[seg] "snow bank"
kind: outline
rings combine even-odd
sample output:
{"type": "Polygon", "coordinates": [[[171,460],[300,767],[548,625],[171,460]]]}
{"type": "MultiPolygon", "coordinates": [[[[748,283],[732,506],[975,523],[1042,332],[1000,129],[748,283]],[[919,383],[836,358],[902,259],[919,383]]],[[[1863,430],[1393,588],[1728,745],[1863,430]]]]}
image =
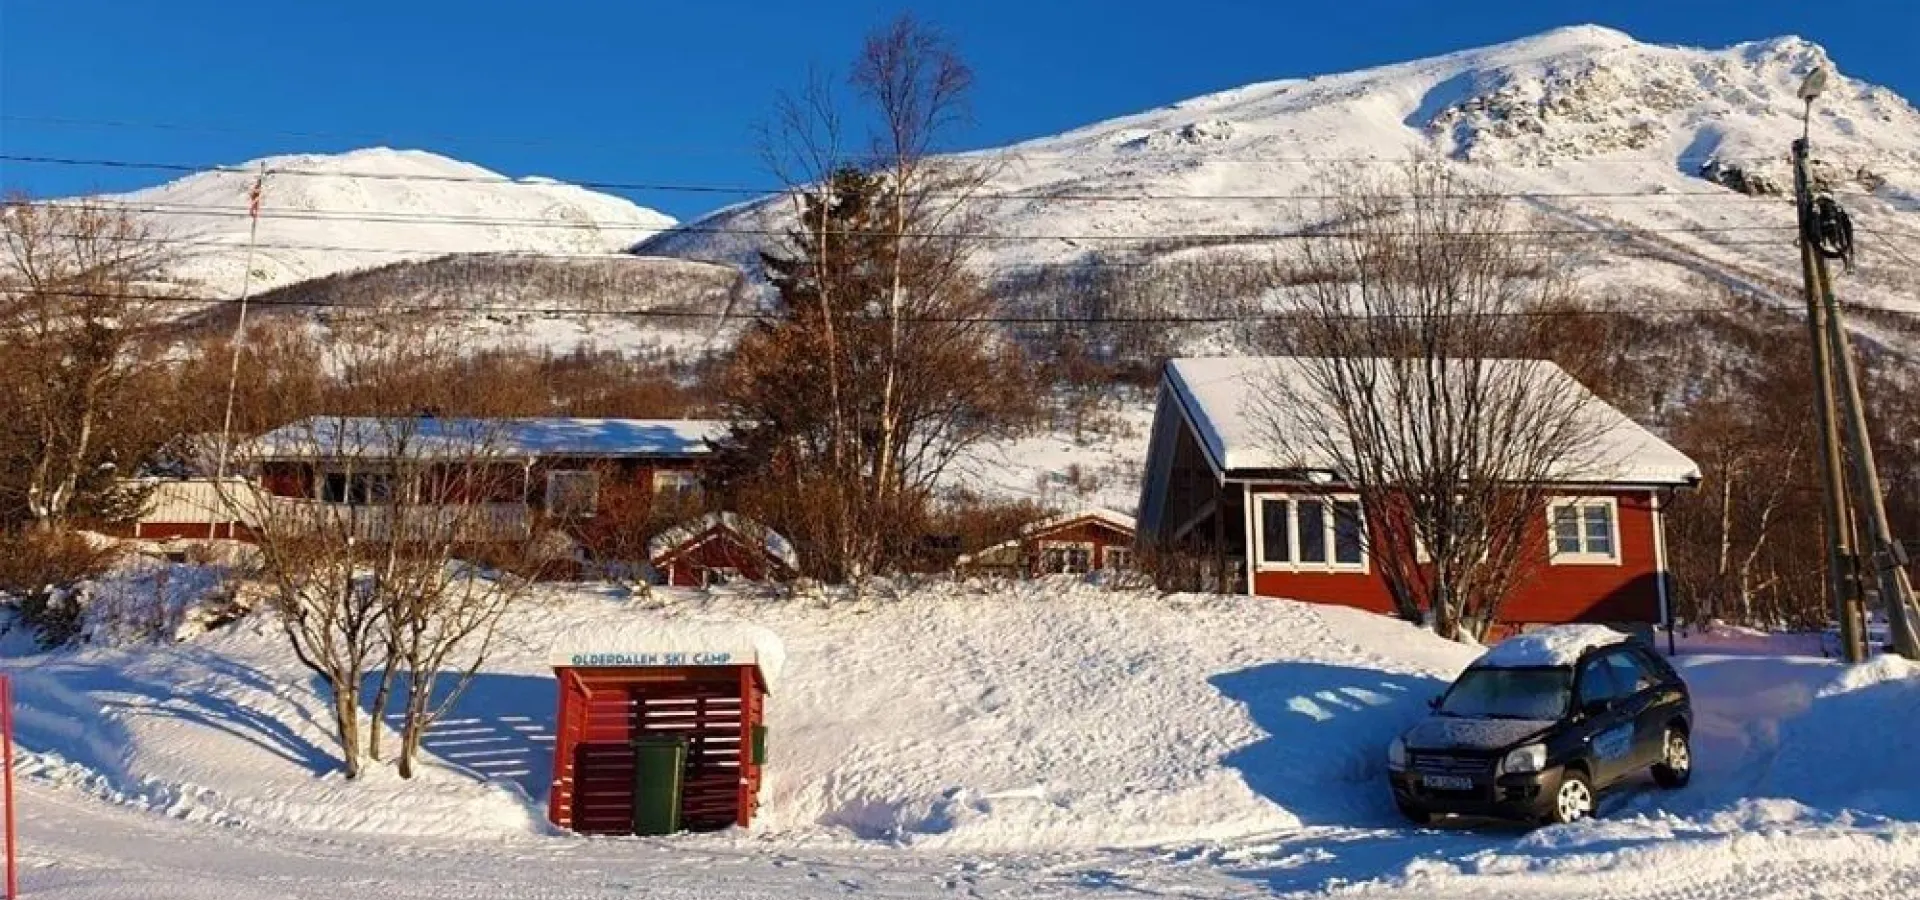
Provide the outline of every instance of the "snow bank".
{"type": "Polygon", "coordinates": [[[1629,640],[1628,634],[1600,625],[1575,624],[1547,627],[1512,637],[1500,642],[1476,661],[1475,665],[1500,668],[1572,666],[1588,650],[1629,640]]]}
{"type": "MultiPolygon", "coordinates": [[[[801,601],[662,590],[639,600],[607,585],[548,586],[503,626],[496,656],[424,744],[432,765],[411,785],[381,766],[357,783],[335,774],[325,706],[264,616],[179,644],[100,647],[6,661],[20,680],[23,775],[117,803],[181,818],[259,829],[528,840],[547,833],[542,806],[551,769],[555,654],[722,651],[785,670],[768,706],[770,761],[762,811],[751,834],[691,839],[789,847],[892,846],[995,853],[1186,844],[1332,829],[1396,835],[1399,824],[1383,786],[1384,748],[1478,652],[1391,619],[1345,609],[1263,599],[1112,591],[1070,579],[1001,586],[943,583],[852,598],[801,601]]],[[[1852,669],[1819,659],[1700,655],[1680,659],[1698,708],[1695,785],[1681,793],[1631,792],[1608,812],[1648,828],[1732,828],[1755,818],[1804,822],[1859,814],[1920,821],[1920,797],[1903,772],[1920,750],[1920,672],[1894,659],[1852,669]]]]}

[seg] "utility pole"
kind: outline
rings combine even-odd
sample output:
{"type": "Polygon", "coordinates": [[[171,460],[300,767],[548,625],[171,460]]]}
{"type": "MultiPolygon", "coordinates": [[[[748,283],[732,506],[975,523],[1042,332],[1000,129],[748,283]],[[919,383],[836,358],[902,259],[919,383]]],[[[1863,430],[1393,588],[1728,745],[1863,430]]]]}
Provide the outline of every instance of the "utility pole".
{"type": "Polygon", "coordinates": [[[1856,367],[1827,264],[1828,255],[1851,255],[1849,229],[1828,227],[1844,224],[1844,213],[1825,200],[1817,209],[1809,179],[1811,106],[1827,84],[1824,68],[1811,72],[1799,92],[1806,105],[1806,124],[1802,138],[1793,144],[1794,179],[1819,418],[1826,497],[1825,517],[1829,542],[1829,586],[1836,603],[1844,655],[1849,662],[1861,662],[1867,656],[1864,590],[1856,522],[1868,532],[1876,591],[1882,601],[1896,651],[1911,659],[1920,659],[1920,638],[1915,631],[1916,611],[1905,551],[1893,536],[1880,487],[1856,367]]]}
{"type": "Polygon", "coordinates": [[[1807,314],[1810,336],[1824,490],[1823,521],[1827,544],[1827,584],[1839,624],[1842,656],[1851,663],[1866,659],[1864,609],[1853,539],[1853,521],[1849,509],[1844,460],[1837,412],[1834,403],[1826,314],[1821,285],[1825,262],[1809,238],[1812,220],[1812,201],[1807,169],[1812,102],[1824,85],[1824,70],[1816,69],[1800,92],[1807,108],[1805,132],[1793,145],[1794,179],[1807,314]]]}

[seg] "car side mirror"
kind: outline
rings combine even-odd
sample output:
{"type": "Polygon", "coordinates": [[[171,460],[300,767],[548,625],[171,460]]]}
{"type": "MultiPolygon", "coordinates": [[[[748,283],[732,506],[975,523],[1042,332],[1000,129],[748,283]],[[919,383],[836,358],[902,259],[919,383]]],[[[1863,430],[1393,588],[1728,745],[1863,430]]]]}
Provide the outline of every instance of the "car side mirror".
{"type": "Polygon", "coordinates": [[[1439,708],[1443,698],[1441,695],[1434,695],[1426,701],[1428,708],[1436,710],[1439,708]]]}
{"type": "Polygon", "coordinates": [[[1606,714],[1613,709],[1614,703],[1611,698],[1602,698],[1583,703],[1580,709],[1584,716],[1597,716],[1606,714]]]}

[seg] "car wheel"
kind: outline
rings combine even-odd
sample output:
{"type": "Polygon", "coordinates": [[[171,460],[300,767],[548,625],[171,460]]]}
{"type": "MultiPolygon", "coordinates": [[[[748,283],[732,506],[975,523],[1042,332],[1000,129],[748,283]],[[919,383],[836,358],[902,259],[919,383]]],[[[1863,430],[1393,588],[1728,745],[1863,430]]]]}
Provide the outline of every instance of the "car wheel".
{"type": "Polygon", "coordinates": [[[1565,770],[1547,813],[1546,820],[1554,824],[1568,824],[1591,816],[1595,806],[1595,793],[1587,774],[1577,769],[1570,768],[1565,770]]]}
{"type": "Polygon", "coordinates": [[[1664,735],[1662,760],[1651,768],[1651,772],[1657,784],[1663,788],[1676,789],[1684,786],[1689,782],[1691,773],[1691,754],[1689,737],[1685,731],[1669,727],[1664,735]]]}
{"type": "Polygon", "coordinates": [[[1396,806],[1400,814],[1410,823],[1423,826],[1431,823],[1434,817],[1429,811],[1412,806],[1405,803],[1396,802],[1396,806]]]}

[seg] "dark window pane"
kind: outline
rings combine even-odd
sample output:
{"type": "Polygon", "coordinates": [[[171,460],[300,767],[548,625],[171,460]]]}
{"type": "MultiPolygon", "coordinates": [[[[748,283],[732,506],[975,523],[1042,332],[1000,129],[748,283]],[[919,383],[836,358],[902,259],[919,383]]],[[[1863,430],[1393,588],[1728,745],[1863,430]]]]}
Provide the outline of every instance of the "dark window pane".
{"type": "Polygon", "coordinates": [[[1578,689],[1579,701],[1582,706],[1599,700],[1612,699],[1621,696],[1612,676],[1612,670],[1604,658],[1591,660],[1583,666],[1580,673],[1578,689]]]}
{"type": "Polygon", "coordinates": [[[1284,500],[1264,500],[1260,502],[1261,515],[1262,561],[1270,563],[1285,563],[1291,561],[1291,557],[1287,518],[1288,506],[1284,500]]]}
{"type": "Polygon", "coordinates": [[[1325,505],[1319,500],[1299,500],[1297,504],[1298,526],[1300,549],[1299,561],[1307,563],[1323,563],[1327,561],[1327,526],[1325,505]]]}
{"type": "Polygon", "coordinates": [[[1583,518],[1587,552],[1595,554],[1611,555],[1614,551],[1612,511],[1610,506],[1602,504],[1594,504],[1584,508],[1583,518]]]}
{"type": "Polygon", "coordinates": [[[1556,552],[1574,554],[1581,552],[1581,536],[1577,508],[1570,506],[1560,506],[1553,509],[1553,520],[1556,552]]]}
{"type": "Polygon", "coordinates": [[[347,493],[348,477],[342,473],[327,473],[323,479],[320,499],[324,502],[335,503],[345,503],[347,499],[347,493]]]}
{"type": "Polygon", "coordinates": [[[1362,562],[1363,551],[1361,507],[1359,503],[1351,501],[1339,501],[1334,504],[1335,518],[1335,562],[1356,565],[1362,562]]]}

